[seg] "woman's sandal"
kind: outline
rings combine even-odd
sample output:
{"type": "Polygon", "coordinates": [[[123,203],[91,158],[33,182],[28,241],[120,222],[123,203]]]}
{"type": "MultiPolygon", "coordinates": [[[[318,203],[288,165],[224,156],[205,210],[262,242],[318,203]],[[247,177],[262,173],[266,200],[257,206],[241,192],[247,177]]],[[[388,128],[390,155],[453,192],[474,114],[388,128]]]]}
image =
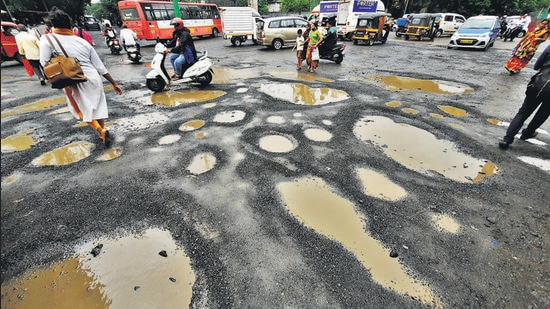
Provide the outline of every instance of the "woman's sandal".
{"type": "Polygon", "coordinates": [[[100,134],[100,138],[102,141],[105,147],[108,148],[110,147],[112,142],[112,138],[110,135],[109,131],[105,129],[103,129],[100,134]]]}

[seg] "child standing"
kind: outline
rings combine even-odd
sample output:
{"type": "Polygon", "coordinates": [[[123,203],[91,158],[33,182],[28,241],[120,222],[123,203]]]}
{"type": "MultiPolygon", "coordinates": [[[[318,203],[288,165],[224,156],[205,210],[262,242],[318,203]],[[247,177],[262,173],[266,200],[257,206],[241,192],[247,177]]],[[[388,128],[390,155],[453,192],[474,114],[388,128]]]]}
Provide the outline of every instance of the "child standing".
{"type": "Polygon", "coordinates": [[[302,34],[302,30],[298,28],[296,42],[292,50],[296,49],[297,53],[297,58],[298,62],[297,69],[300,70],[301,70],[303,61],[302,54],[304,46],[304,40],[305,40],[302,34]]]}

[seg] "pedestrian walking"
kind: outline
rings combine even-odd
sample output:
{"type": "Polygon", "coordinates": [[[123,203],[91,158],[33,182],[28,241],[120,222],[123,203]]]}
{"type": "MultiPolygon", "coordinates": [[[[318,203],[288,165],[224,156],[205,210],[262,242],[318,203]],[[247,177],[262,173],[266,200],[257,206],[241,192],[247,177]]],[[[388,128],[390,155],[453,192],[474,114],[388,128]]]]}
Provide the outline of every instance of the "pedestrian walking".
{"type": "Polygon", "coordinates": [[[323,38],[322,34],[318,29],[316,24],[311,24],[311,29],[309,33],[309,44],[306,58],[309,59],[309,72],[313,72],[317,69],[320,57],[319,53],[318,44],[322,42],[323,38]]]}
{"type": "Polygon", "coordinates": [[[94,46],[94,43],[91,35],[81,27],[74,26],[76,27],[73,27],[73,31],[75,34],[75,35],[79,36],[87,41],[90,45],[94,46]]]}
{"type": "Polygon", "coordinates": [[[86,40],[75,35],[71,27],[72,23],[71,19],[68,14],[61,10],[55,8],[48,13],[54,28],[53,34],[43,35],[40,41],[40,61],[42,65],[46,65],[50,61],[53,51],[62,56],[63,52],[56,42],[53,47],[48,41],[59,42],[70,57],[75,57],[79,62],[88,81],[79,83],[73,86],[66,87],[63,89],[66,95],[68,106],[74,116],[84,121],[92,128],[98,132],[100,138],[106,147],[110,146],[112,138],[105,127],[105,119],[108,118],[108,109],[101,76],[108,80],[114,87],[114,91],[118,94],[122,94],[122,89],[113,78],[106,68],[93,47],[86,40]]]}
{"type": "Polygon", "coordinates": [[[302,59],[305,59],[308,66],[308,71],[311,65],[310,60],[307,59],[307,54],[309,43],[309,33],[311,29],[311,24],[309,23],[307,23],[305,29],[305,30],[303,33],[304,42],[303,43],[303,48],[301,56],[302,59]]]}
{"type": "Polygon", "coordinates": [[[40,62],[40,44],[38,39],[35,35],[28,32],[27,27],[23,24],[19,24],[18,27],[19,33],[15,36],[16,42],[18,48],[19,54],[27,59],[32,67],[34,73],[39,79],[41,85],[46,85],[44,72],[42,66],[40,62]]]}
{"type": "Polygon", "coordinates": [[[526,96],[522,105],[510,124],[502,141],[499,142],[499,148],[504,149],[508,149],[509,145],[513,143],[515,135],[519,132],[525,121],[537,108],[539,108],[531,121],[523,131],[519,139],[524,140],[535,137],[537,134],[536,130],[547,120],[550,114],[550,46],[547,46],[536,62],[534,68],[538,71],[531,79],[527,86],[526,92],[526,96]]]}
{"type": "Polygon", "coordinates": [[[542,42],[546,41],[550,33],[549,19],[544,19],[533,31],[529,31],[518,43],[514,49],[512,57],[508,61],[505,65],[505,68],[512,74],[518,73],[522,69],[526,67],[529,62],[536,52],[539,46],[542,42]]]}
{"type": "Polygon", "coordinates": [[[298,28],[296,41],[292,50],[293,52],[296,48],[297,62],[298,60],[297,69],[301,71],[303,61],[302,54],[304,45],[304,41],[303,34],[301,29],[299,29],[298,28]]]}

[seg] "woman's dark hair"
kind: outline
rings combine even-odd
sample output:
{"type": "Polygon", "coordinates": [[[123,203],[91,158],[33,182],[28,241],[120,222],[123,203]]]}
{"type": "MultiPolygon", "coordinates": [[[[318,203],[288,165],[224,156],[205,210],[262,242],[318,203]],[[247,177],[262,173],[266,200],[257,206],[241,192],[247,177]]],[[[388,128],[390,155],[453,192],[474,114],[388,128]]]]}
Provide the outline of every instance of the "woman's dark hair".
{"type": "Polygon", "coordinates": [[[69,15],[65,12],[59,9],[54,7],[49,13],[49,17],[51,22],[55,28],[66,28],[71,29],[72,27],[72,21],[69,15]]]}

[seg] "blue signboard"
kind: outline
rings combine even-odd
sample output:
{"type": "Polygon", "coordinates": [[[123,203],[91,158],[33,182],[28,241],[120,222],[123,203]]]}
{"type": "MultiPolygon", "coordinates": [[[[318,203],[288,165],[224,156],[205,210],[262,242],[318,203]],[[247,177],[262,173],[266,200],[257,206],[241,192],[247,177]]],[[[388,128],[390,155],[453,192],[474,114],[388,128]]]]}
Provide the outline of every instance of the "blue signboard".
{"type": "Polygon", "coordinates": [[[355,0],[353,6],[353,12],[362,13],[372,13],[377,11],[377,7],[378,1],[374,0],[355,0]]]}
{"type": "Polygon", "coordinates": [[[320,13],[337,13],[338,11],[338,6],[339,2],[337,1],[321,1],[320,4],[320,13]]]}

